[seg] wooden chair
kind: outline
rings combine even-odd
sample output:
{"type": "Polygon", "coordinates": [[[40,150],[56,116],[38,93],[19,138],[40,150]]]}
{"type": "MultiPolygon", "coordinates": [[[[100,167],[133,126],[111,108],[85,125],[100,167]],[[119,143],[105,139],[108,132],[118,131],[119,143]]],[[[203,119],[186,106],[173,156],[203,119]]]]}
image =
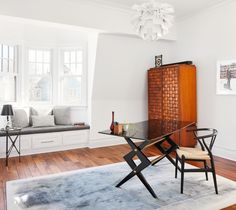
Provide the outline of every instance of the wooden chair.
{"type": "Polygon", "coordinates": [[[178,169],[181,173],[181,194],[183,193],[184,179],[184,173],[187,172],[205,172],[206,180],[208,180],[208,172],[212,172],[215,190],[216,194],[218,194],[217,182],[216,177],[214,162],[213,156],[211,151],[215,141],[217,134],[218,133],[216,129],[206,128],[198,128],[200,129],[191,130],[194,134],[195,138],[196,138],[200,145],[201,149],[199,148],[179,147],[176,151],[176,159],[175,174],[175,178],[177,178],[177,175],[178,169]],[[185,161],[194,161],[203,162],[204,166],[203,168],[199,168],[185,169],[185,161]],[[207,161],[211,162],[210,163],[211,167],[208,166],[207,161]],[[179,168],[178,162],[180,162],[180,166],[179,168]]]}

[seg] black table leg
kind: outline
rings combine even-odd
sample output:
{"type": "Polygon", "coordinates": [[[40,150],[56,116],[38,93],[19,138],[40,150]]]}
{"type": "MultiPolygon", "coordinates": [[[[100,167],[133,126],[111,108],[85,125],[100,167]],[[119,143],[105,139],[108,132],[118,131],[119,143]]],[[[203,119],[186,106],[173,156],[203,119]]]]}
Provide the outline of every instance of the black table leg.
{"type": "Polygon", "coordinates": [[[142,151],[143,148],[149,144],[148,142],[145,142],[138,146],[137,147],[130,138],[124,137],[131,148],[131,151],[123,157],[132,170],[125,178],[116,185],[116,187],[119,187],[136,175],[155,199],[157,197],[155,193],[141,172],[150,165],[154,165],[164,158],[166,157],[175,167],[175,162],[170,155],[171,152],[175,151],[178,147],[178,145],[169,137],[171,136],[167,136],[161,141],[157,141],[157,143],[153,145],[162,153],[162,156],[152,163],[142,151]],[[137,156],[141,162],[139,165],[138,164],[137,166],[133,160],[134,156],[137,156]],[[170,146],[167,149],[162,146],[163,142],[168,142],[170,146]]]}
{"type": "Polygon", "coordinates": [[[20,154],[21,156],[20,147],[21,147],[20,142],[20,135],[16,135],[16,136],[13,140],[12,138],[8,133],[6,136],[6,166],[8,166],[8,163],[9,157],[13,148],[15,148],[15,149],[18,154],[19,158],[19,163],[20,161],[20,154]],[[19,148],[17,148],[16,143],[17,139],[19,139],[19,148]],[[10,138],[10,141],[11,145],[9,148],[8,144],[10,138]]]}
{"type": "MultiPolygon", "coordinates": [[[[175,166],[175,162],[171,156],[170,155],[171,152],[175,151],[178,147],[178,145],[169,137],[171,136],[166,136],[165,139],[165,141],[162,141],[155,144],[154,145],[164,156],[165,157],[175,166]],[[162,146],[163,142],[168,142],[170,145],[169,149],[168,147],[167,149],[162,146]]],[[[160,160],[155,162],[151,165],[154,165],[160,161],[160,160]]]]}
{"type": "Polygon", "coordinates": [[[157,197],[155,193],[141,172],[143,170],[150,165],[151,165],[151,163],[141,150],[145,147],[146,143],[143,144],[138,147],[139,146],[136,146],[130,138],[125,138],[127,142],[130,146],[132,150],[126,155],[124,157],[125,160],[131,168],[132,170],[125,178],[116,185],[116,187],[120,187],[122,185],[130,179],[136,175],[144,185],[154,198],[158,198],[157,197]],[[139,165],[136,165],[132,158],[135,156],[137,156],[141,162],[139,165]]]}
{"type": "Polygon", "coordinates": [[[144,177],[142,173],[141,173],[137,174],[137,175],[141,181],[145,186],[154,198],[157,198],[157,196],[149,184],[144,177]]]}
{"type": "Polygon", "coordinates": [[[6,134],[6,166],[8,166],[8,136],[6,134]]]}
{"type": "Polygon", "coordinates": [[[19,137],[19,146],[18,144],[19,148],[18,146],[19,150],[18,154],[19,156],[19,162],[21,162],[21,135],[19,135],[18,139],[19,137]]]}

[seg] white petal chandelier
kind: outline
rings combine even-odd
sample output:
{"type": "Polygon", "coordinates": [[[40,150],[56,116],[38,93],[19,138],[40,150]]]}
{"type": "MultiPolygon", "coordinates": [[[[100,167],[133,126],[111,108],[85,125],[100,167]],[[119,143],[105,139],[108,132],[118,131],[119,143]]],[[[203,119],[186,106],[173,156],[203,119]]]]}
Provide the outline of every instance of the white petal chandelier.
{"type": "Polygon", "coordinates": [[[172,5],[165,3],[163,3],[158,0],[151,0],[149,1],[144,3],[140,5],[134,5],[131,9],[135,11],[135,14],[132,20],[132,22],[137,33],[140,36],[145,40],[157,40],[169,32],[169,28],[173,25],[174,19],[173,12],[174,14],[174,9],[172,5]]]}

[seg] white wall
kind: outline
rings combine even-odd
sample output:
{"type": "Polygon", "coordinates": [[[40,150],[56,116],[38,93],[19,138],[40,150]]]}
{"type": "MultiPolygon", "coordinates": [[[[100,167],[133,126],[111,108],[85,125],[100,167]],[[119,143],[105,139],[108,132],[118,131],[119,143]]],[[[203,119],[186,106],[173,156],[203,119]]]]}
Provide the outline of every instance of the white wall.
{"type": "Polygon", "coordinates": [[[208,10],[177,24],[178,32],[178,38],[176,43],[170,47],[170,52],[175,56],[175,61],[186,60],[192,60],[197,65],[198,105],[198,125],[205,127],[215,127],[220,131],[216,142],[215,153],[220,156],[236,160],[236,143],[235,139],[236,119],[236,96],[230,96],[216,95],[216,61],[221,60],[236,59],[236,18],[235,14],[236,8],[236,1],[231,1],[231,2],[208,10]]]}
{"type": "Polygon", "coordinates": [[[168,51],[168,47],[169,42],[165,41],[155,42],[149,42],[134,38],[123,36],[118,36],[102,34],[98,39],[97,53],[95,69],[94,81],[92,99],[91,134],[91,142],[92,147],[96,142],[102,145],[102,141],[109,137],[99,134],[97,132],[106,129],[110,127],[111,119],[111,112],[115,110],[115,120],[119,122],[135,122],[145,120],[147,119],[147,70],[154,66],[154,56],[156,55],[163,54],[165,62],[169,62],[168,51]]]}

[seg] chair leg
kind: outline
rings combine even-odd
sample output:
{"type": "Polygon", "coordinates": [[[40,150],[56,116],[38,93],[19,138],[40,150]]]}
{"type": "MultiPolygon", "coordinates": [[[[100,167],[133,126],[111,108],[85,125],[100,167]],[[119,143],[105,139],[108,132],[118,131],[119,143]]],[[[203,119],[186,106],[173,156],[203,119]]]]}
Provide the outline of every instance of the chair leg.
{"type": "Polygon", "coordinates": [[[211,163],[212,173],[214,184],[215,189],[215,193],[218,194],[218,190],[216,176],[214,162],[213,158],[211,158],[211,163]]]}
{"type": "Polygon", "coordinates": [[[176,158],[175,171],[175,178],[177,178],[178,168],[178,155],[176,153],[176,158]]]}
{"type": "Polygon", "coordinates": [[[186,157],[182,156],[181,161],[181,194],[183,194],[184,180],[184,172],[185,158],[186,157]]]}
{"type": "MultiPolygon", "coordinates": [[[[207,163],[205,159],[204,161],[204,167],[206,171],[207,169],[207,163]]],[[[208,182],[208,173],[209,172],[205,171],[206,179],[208,182]]]]}

